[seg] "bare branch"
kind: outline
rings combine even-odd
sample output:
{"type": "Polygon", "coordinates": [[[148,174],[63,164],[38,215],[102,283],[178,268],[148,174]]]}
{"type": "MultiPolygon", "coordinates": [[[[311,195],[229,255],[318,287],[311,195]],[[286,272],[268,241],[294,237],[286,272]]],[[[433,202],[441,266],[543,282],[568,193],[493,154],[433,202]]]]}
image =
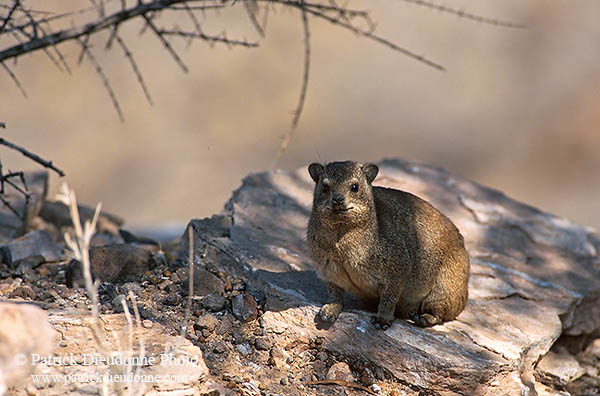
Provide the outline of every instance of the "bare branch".
{"type": "Polygon", "coordinates": [[[115,39],[122,49],[125,55],[129,61],[135,74],[142,89],[150,105],[153,105],[153,101],[140,71],[131,52],[128,48],[125,43],[116,32],[116,29],[114,37],[115,39]]]}
{"type": "Polygon", "coordinates": [[[26,92],[20,82],[16,76],[4,62],[0,61],[0,65],[4,68],[14,82],[21,92],[26,99],[28,97],[26,92]]]}
{"type": "Polygon", "coordinates": [[[172,56],[176,62],[181,68],[183,72],[188,73],[189,71],[188,67],[184,63],[176,52],[172,47],[170,43],[156,27],[150,18],[145,14],[143,14],[143,18],[146,20],[147,26],[149,26],[152,31],[156,34],[159,39],[163,44],[165,48],[172,56]]]}
{"type": "Polygon", "coordinates": [[[481,23],[502,27],[523,29],[527,27],[526,25],[519,23],[491,18],[482,16],[467,12],[461,9],[456,9],[443,5],[437,4],[431,1],[423,0],[401,0],[403,1],[439,11],[443,13],[451,14],[459,17],[481,23]]]}
{"type": "Polygon", "coordinates": [[[66,174],[61,170],[55,167],[51,161],[44,160],[44,159],[22,147],[10,142],[3,138],[0,138],[0,144],[11,148],[21,153],[25,156],[40,164],[45,167],[53,170],[62,177],[66,174]]]}
{"type": "Polygon", "coordinates": [[[98,62],[86,43],[78,38],[77,40],[82,47],[83,51],[86,55],[95,68],[96,72],[100,76],[118,115],[121,121],[124,122],[124,117],[118,101],[107,76],[106,75],[98,62]]]}
{"type": "MultiPolygon", "coordinates": [[[[274,168],[275,165],[287,149],[288,148],[298,124],[299,119],[303,109],[307,92],[309,79],[310,61],[311,48],[310,43],[310,32],[307,13],[305,8],[301,7],[301,17],[304,35],[304,63],[302,84],[298,102],[291,125],[291,127],[281,144],[278,152],[274,159],[271,167],[274,168]]],[[[303,4],[303,0],[299,1],[303,4]]]]}
{"type": "Polygon", "coordinates": [[[2,33],[7,25],[11,20],[14,12],[16,11],[20,4],[20,0],[15,0],[8,14],[5,18],[4,21],[0,27],[0,34],[2,33]]]}
{"type": "MultiPolygon", "coordinates": [[[[104,30],[136,17],[143,16],[149,12],[162,10],[173,4],[180,3],[185,0],[154,0],[146,3],[139,2],[133,7],[125,9],[86,24],[83,26],[77,26],[40,37],[35,37],[24,43],[10,47],[0,51],[0,62],[6,59],[14,58],[26,53],[61,43],[65,41],[72,40],[104,30]]],[[[39,21],[32,21],[29,25],[35,29],[39,25],[39,21]]]]}
{"type": "Polygon", "coordinates": [[[229,39],[223,35],[221,36],[210,36],[203,33],[186,32],[179,30],[159,30],[158,32],[162,35],[170,35],[179,36],[187,38],[198,38],[212,43],[217,42],[223,43],[229,45],[235,45],[247,47],[258,47],[259,44],[255,42],[242,41],[238,40],[229,39]]]}
{"type": "Polygon", "coordinates": [[[261,37],[265,37],[265,33],[263,28],[257,20],[258,8],[256,0],[242,0],[244,6],[247,12],[249,19],[257,32],[261,37]]]}
{"type": "MultiPolygon", "coordinates": [[[[445,72],[445,68],[439,64],[432,61],[424,57],[402,47],[380,36],[373,34],[372,29],[368,30],[365,30],[348,23],[332,17],[314,9],[312,9],[307,5],[304,9],[309,13],[319,18],[326,20],[335,25],[340,26],[359,35],[370,39],[386,46],[405,55],[406,56],[426,65],[445,72]]],[[[287,3],[298,8],[301,7],[296,3],[287,3]]]]}

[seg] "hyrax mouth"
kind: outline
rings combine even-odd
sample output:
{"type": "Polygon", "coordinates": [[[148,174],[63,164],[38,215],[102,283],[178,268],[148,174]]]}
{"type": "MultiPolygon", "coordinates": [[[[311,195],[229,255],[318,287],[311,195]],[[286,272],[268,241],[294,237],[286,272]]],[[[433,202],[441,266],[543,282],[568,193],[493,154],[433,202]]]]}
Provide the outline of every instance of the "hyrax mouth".
{"type": "Polygon", "coordinates": [[[333,214],[341,214],[348,213],[354,207],[347,207],[345,208],[337,207],[335,208],[330,208],[330,212],[333,214]]]}

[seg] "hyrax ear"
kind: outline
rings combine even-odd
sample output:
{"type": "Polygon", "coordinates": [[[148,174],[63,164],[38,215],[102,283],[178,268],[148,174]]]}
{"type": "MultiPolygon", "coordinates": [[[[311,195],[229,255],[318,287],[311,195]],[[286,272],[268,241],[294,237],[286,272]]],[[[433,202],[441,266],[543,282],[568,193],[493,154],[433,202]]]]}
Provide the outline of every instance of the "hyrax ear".
{"type": "Polygon", "coordinates": [[[309,165],[308,170],[311,177],[317,184],[324,171],[324,166],[319,163],[313,163],[309,165]]]}
{"type": "Polygon", "coordinates": [[[365,175],[366,179],[369,184],[371,184],[376,177],[378,173],[379,169],[378,166],[372,163],[367,163],[362,166],[362,169],[365,175]]]}

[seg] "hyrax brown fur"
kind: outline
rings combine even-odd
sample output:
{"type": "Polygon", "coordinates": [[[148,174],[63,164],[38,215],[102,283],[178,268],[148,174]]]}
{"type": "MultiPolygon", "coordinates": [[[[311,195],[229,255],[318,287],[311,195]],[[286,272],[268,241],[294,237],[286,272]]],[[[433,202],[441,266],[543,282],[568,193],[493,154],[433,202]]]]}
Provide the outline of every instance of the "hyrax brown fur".
{"type": "Polygon", "coordinates": [[[329,302],[321,308],[317,319],[334,323],[342,309],[344,290],[366,300],[378,302],[378,314],[373,320],[377,328],[389,328],[395,316],[412,319],[419,326],[430,326],[453,319],[464,309],[468,297],[469,257],[459,230],[448,218],[426,201],[408,192],[371,185],[379,170],[375,164],[362,164],[349,161],[329,163],[325,166],[317,163],[310,164],[308,170],[315,183],[312,214],[309,219],[307,237],[309,247],[329,290],[329,302]]]}

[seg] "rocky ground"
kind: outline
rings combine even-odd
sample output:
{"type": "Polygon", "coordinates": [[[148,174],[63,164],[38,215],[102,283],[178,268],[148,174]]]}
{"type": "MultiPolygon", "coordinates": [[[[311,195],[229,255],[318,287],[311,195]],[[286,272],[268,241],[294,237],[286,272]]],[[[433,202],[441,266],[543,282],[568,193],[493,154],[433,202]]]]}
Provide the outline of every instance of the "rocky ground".
{"type": "MultiPolygon", "coordinates": [[[[513,202],[488,190],[448,176],[443,171],[402,162],[384,165],[378,183],[414,190],[427,185],[430,191],[416,191],[444,209],[450,199],[433,187],[462,189],[457,198],[464,213],[455,208],[450,215],[465,235],[472,258],[471,301],[464,313],[455,322],[423,330],[399,319],[386,333],[371,328],[368,319],[374,311],[349,297],[347,309],[333,327],[325,328],[312,320],[325,295],[325,288],[311,269],[302,238],[310,200],[310,185],[300,171],[287,174],[275,172],[249,176],[219,216],[190,222],[194,250],[193,293],[189,300],[189,248],[187,231],[180,240],[158,242],[125,232],[122,219],[106,214],[101,217],[91,253],[93,275],[102,280],[99,287],[101,341],[96,340],[90,320],[90,301],[84,288],[79,263],[69,260],[62,235],[73,230],[67,208],[46,198],[47,178],[42,174],[29,175],[29,188],[35,192],[26,224],[6,210],[0,214],[2,236],[0,278],[0,371],[0,393],[5,384],[9,394],[101,394],[101,383],[76,381],[74,374],[138,372],[182,375],[170,381],[108,386],[108,394],[119,393],[223,395],[384,395],[517,394],[594,395],[600,393],[599,283],[598,238],[593,232],[513,202]],[[183,356],[188,364],[109,365],[85,362],[89,354],[138,355],[142,348],[144,357],[183,356]],[[28,361],[24,366],[13,362],[18,353],[69,358],[70,364],[28,361]],[[507,219],[494,242],[477,240],[476,226],[493,232],[497,218],[507,219]],[[26,301],[44,310],[52,327],[44,328],[38,312],[21,312],[26,301]],[[63,380],[39,381],[30,374],[59,374],[63,380]],[[141,321],[127,322],[123,301],[133,316],[135,304],[141,321]],[[480,198],[482,191],[488,194],[485,207],[480,198]],[[398,180],[408,180],[399,187],[398,180]]],[[[27,206],[14,191],[10,201],[18,212],[27,206]]],[[[82,218],[89,219],[94,211],[82,207],[82,218]]]]}

